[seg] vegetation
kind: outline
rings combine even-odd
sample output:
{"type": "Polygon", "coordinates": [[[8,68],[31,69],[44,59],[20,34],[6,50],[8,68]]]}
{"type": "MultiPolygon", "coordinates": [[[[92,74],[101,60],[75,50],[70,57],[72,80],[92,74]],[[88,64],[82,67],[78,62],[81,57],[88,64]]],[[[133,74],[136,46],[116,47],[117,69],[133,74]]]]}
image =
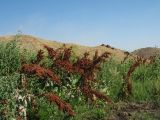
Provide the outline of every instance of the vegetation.
{"type": "Polygon", "coordinates": [[[7,43],[3,42],[0,43],[0,95],[0,119],[5,120],[9,120],[13,119],[18,120],[68,120],[97,120],[114,119],[117,117],[123,119],[144,119],[148,118],[152,120],[160,119],[160,116],[156,115],[156,112],[152,113],[148,110],[159,111],[160,103],[160,58],[158,56],[151,60],[147,60],[140,58],[134,60],[130,60],[126,56],[121,63],[109,55],[111,54],[106,52],[99,57],[97,51],[92,59],[88,58],[89,53],[85,53],[82,58],[75,57],[72,51],[72,48],[67,48],[65,45],[58,49],[54,49],[44,45],[45,51],[39,50],[37,54],[29,51],[18,49],[16,40],[7,43]],[[136,109],[141,110],[146,108],[148,111],[132,114],[136,109]],[[126,114],[125,108],[132,112],[126,114]]]}

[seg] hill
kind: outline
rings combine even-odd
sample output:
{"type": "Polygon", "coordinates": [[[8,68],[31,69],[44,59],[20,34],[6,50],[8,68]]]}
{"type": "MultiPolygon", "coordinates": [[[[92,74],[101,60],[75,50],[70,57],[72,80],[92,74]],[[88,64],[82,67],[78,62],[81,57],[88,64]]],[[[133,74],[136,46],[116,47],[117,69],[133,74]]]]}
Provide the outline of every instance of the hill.
{"type": "MultiPolygon", "coordinates": [[[[40,49],[44,49],[44,47],[42,46],[46,45],[50,47],[55,48],[55,49],[63,46],[64,43],[53,41],[51,41],[28,35],[19,35],[18,37],[14,35],[10,35],[12,36],[4,36],[0,37],[0,41],[9,41],[17,39],[15,40],[17,40],[19,44],[21,49],[25,49],[29,50],[36,51],[40,49]]],[[[124,60],[122,59],[126,56],[125,52],[126,53],[125,51],[115,48],[114,48],[109,45],[101,44],[103,45],[92,47],[79,45],[70,43],[66,43],[67,48],[68,47],[72,46],[74,53],[78,56],[82,56],[85,51],[86,53],[86,51],[90,53],[90,57],[92,57],[94,55],[95,51],[98,51],[99,56],[100,55],[106,51],[111,53],[112,55],[113,56],[114,56],[120,60],[124,60]]]]}
{"type": "Polygon", "coordinates": [[[156,56],[156,55],[160,54],[160,48],[146,47],[148,48],[143,48],[133,51],[132,53],[139,56],[144,58],[148,58],[152,56],[156,56]]]}

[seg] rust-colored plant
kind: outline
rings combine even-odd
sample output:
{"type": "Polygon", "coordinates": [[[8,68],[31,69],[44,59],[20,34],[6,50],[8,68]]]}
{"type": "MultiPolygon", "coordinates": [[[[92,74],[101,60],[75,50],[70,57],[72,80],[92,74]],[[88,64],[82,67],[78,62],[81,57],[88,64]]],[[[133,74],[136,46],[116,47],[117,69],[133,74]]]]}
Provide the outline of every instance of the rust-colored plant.
{"type": "Polygon", "coordinates": [[[82,75],[81,73],[81,82],[80,87],[83,94],[88,98],[92,100],[94,100],[93,98],[94,96],[107,102],[111,103],[111,101],[108,97],[97,91],[93,90],[92,91],[91,85],[94,81],[95,83],[95,73],[97,69],[98,71],[100,64],[104,59],[109,57],[109,53],[106,52],[100,56],[97,55],[97,53],[96,51],[94,59],[92,60],[88,58],[88,55],[90,54],[86,53],[83,55],[85,56],[78,60],[77,61],[74,65],[74,67],[79,68],[77,69],[81,69],[81,71],[84,71],[82,75]]]}
{"type": "Polygon", "coordinates": [[[23,72],[29,74],[35,74],[39,77],[45,79],[48,77],[49,79],[50,77],[52,81],[53,80],[56,84],[60,85],[61,81],[60,83],[60,77],[59,79],[58,75],[55,74],[52,70],[44,68],[36,64],[23,64],[21,68],[21,72],[23,72]]]}
{"type": "Polygon", "coordinates": [[[105,95],[102,93],[92,89],[91,88],[89,85],[85,85],[87,86],[83,86],[82,85],[81,90],[86,97],[93,101],[95,100],[95,97],[100,99],[108,103],[112,103],[111,99],[110,99],[105,95]]]}
{"type": "Polygon", "coordinates": [[[120,63],[124,63],[128,58],[130,54],[127,50],[125,53],[124,51],[125,56],[122,62],[120,63]]]}
{"type": "MultiPolygon", "coordinates": [[[[88,58],[89,54],[88,52],[84,53],[84,55],[82,58],[78,58],[78,60],[74,63],[71,62],[72,48],[67,48],[65,45],[61,48],[57,49],[49,48],[51,47],[45,45],[44,48],[47,50],[49,58],[51,58],[53,62],[52,64],[52,68],[49,69],[44,67],[39,64],[42,59],[44,58],[42,50],[39,50],[37,56],[36,60],[33,63],[29,64],[23,64],[21,68],[21,72],[29,74],[34,74],[43,79],[49,78],[57,84],[60,85],[61,83],[59,76],[52,71],[55,69],[59,69],[64,72],[66,72],[69,74],[79,74],[81,77],[78,83],[80,84],[77,86],[77,90],[79,87],[81,91],[86,97],[87,98],[93,101],[94,100],[93,98],[95,97],[100,99],[108,103],[109,103],[113,102],[106,96],[104,94],[92,89],[92,85],[96,80],[95,81],[96,75],[96,71],[100,69],[100,65],[105,59],[109,57],[110,53],[106,52],[99,56],[97,51],[96,50],[95,55],[92,60],[88,58]]],[[[50,102],[54,102],[58,106],[60,110],[65,111],[71,116],[74,116],[75,114],[72,109],[70,105],[62,100],[53,92],[48,92],[44,94],[43,94],[50,102]]]]}
{"type": "Polygon", "coordinates": [[[74,116],[75,114],[72,109],[71,105],[60,99],[54,92],[49,92],[51,93],[45,93],[44,95],[50,102],[54,102],[58,107],[61,111],[67,112],[70,116],[74,116]]]}
{"type": "Polygon", "coordinates": [[[137,57],[135,60],[135,61],[130,67],[126,75],[127,76],[123,76],[124,81],[122,91],[122,97],[126,98],[130,95],[132,94],[132,83],[131,76],[133,72],[134,72],[136,68],[142,64],[145,64],[146,63],[146,59],[140,58],[142,57],[137,57]]]}
{"type": "Polygon", "coordinates": [[[35,60],[33,63],[38,64],[44,57],[43,53],[44,54],[45,53],[41,50],[38,51],[36,62],[35,60]]]}
{"type": "Polygon", "coordinates": [[[48,46],[44,45],[44,48],[46,48],[50,57],[53,58],[56,56],[56,51],[54,50],[52,50],[54,49],[48,46]]]}
{"type": "MultiPolygon", "coordinates": [[[[105,59],[109,57],[110,53],[106,52],[104,53],[100,56],[98,56],[98,51],[95,52],[95,55],[92,60],[88,58],[89,54],[88,52],[84,53],[84,56],[82,58],[78,58],[78,59],[74,64],[70,62],[71,52],[72,48],[65,48],[64,46],[63,52],[56,52],[57,56],[62,56],[57,54],[63,54],[64,58],[57,57],[53,59],[53,66],[58,68],[66,72],[73,73],[77,73],[81,75],[80,83],[79,87],[81,88],[82,94],[83,92],[85,96],[92,100],[93,96],[95,96],[100,99],[106,100],[107,102],[111,102],[108,97],[103,97],[106,96],[102,94],[97,91],[91,89],[91,83],[94,82],[95,82],[95,73],[97,69],[98,71],[100,67],[100,63],[104,61],[105,59]]],[[[49,56],[51,57],[51,54],[49,53],[54,53],[51,51],[55,51],[53,49],[46,47],[44,48],[47,48],[49,56]]]]}

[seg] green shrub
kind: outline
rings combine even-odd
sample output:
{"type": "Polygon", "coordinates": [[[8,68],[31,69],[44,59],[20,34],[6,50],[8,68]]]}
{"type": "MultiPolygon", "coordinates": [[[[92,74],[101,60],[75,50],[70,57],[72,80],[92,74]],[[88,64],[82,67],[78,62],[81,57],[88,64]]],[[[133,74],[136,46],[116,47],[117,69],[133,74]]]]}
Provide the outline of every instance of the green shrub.
{"type": "Polygon", "coordinates": [[[20,54],[19,49],[15,40],[14,41],[8,42],[0,42],[0,100],[4,100],[7,102],[3,104],[0,104],[0,114],[1,112],[0,119],[12,119],[16,117],[15,115],[16,111],[16,102],[15,98],[16,94],[16,90],[18,83],[19,77],[20,79],[20,73],[19,75],[18,71],[20,67],[20,54]],[[5,118],[1,118],[3,115],[4,117],[5,118]]]}
{"type": "Polygon", "coordinates": [[[1,112],[0,119],[4,119],[2,118],[1,117],[3,117],[3,111],[8,111],[6,112],[8,113],[4,114],[4,118],[8,119],[7,120],[11,119],[16,118],[16,108],[17,106],[16,101],[16,97],[15,99],[17,92],[16,94],[16,89],[18,85],[18,81],[20,78],[20,74],[16,73],[15,73],[10,76],[0,76],[0,100],[6,100],[6,104],[0,104],[0,112],[1,112]]]}
{"type": "Polygon", "coordinates": [[[19,49],[16,44],[16,41],[13,41],[9,42],[1,42],[0,45],[0,74],[1,76],[6,75],[8,75],[18,71],[18,69],[20,66],[20,53],[19,49]]]}

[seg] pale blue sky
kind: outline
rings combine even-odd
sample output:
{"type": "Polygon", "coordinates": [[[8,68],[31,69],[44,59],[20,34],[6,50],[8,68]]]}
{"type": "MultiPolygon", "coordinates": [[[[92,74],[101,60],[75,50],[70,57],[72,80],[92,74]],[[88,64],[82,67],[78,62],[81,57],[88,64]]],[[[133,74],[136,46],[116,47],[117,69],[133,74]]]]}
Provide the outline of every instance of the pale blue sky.
{"type": "Polygon", "coordinates": [[[0,0],[0,35],[16,34],[18,30],[21,30],[23,34],[28,34],[51,40],[55,40],[63,42],[78,43],[78,44],[94,46],[99,45],[102,43],[107,44],[122,49],[131,51],[138,48],[151,46],[152,47],[156,46],[160,47],[160,0],[0,0]]]}

